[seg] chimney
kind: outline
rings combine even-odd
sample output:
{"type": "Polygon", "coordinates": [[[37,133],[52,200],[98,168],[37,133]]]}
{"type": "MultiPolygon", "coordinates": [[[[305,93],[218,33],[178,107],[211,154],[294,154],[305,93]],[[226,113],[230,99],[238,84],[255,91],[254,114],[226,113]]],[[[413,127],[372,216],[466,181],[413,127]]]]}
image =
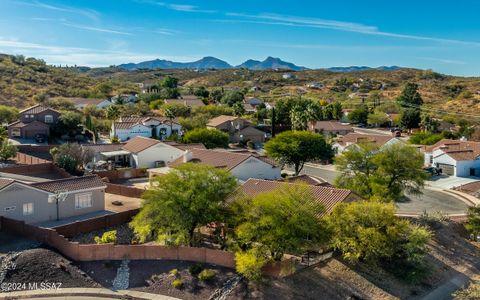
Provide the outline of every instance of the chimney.
{"type": "Polygon", "coordinates": [[[183,162],[186,163],[192,160],[193,156],[192,152],[188,150],[186,150],[183,155],[183,162]]]}

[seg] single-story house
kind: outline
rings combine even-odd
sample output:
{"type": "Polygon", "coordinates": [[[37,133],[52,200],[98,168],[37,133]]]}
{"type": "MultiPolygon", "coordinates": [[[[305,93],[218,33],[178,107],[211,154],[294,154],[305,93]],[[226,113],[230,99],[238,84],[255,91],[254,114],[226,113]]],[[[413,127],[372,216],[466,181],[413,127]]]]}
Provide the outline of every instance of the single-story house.
{"type": "Polygon", "coordinates": [[[109,106],[113,105],[113,104],[110,100],[106,99],[93,99],[77,97],[73,97],[69,98],[62,98],[74,104],[75,108],[81,110],[85,108],[90,105],[90,106],[94,106],[98,109],[103,109],[109,106]]]}
{"type": "Polygon", "coordinates": [[[171,162],[184,154],[184,151],[192,147],[201,148],[206,148],[201,144],[183,144],[164,142],[154,139],[138,136],[129,140],[126,144],[122,146],[122,150],[129,152],[130,166],[136,168],[153,168],[165,166],[170,162],[171,162]]]}
{"type": "MultiPolygon", "coordinates": [[[[305,187],[311,190],[312,199],[323,205],[325,210],[321,216],[330,214],[337,205],[341,203],[346,203],[360,200],[360,197],[350,190],[346,189],[340,189],[328,186],[312,185],[305,185],[305,187]]],[[[238,190],[248,196],[253,197],[259,194],[273,191],[284,186],[293,186],[299,184],[294,182],[293,183],[289,182],[255,179],[251,178],[244,183],[238,190]]]]}
{"type": "Polygon", "coordinates": [[[333,149],[339,154],[346,150],[348,148],[354,145],[361,143],[370,143],[375,145],[381,148],[385,146],[400,142],[400,144],[404,142],[397,138],[390,135],[372,134],[349,133],[336,139],[336,141],[332,145],[333,149]]]}
{"type": "Polygon", "coordinates": [[[480,176],[480,142],[444,139],[431,146],[425,148],[424,153],[425,161],[425,165],[435,167],[442,170],[442,174],[459,177],[480,176]]]}
{"type": "Polygon", "coordinates": [[[255,143],[263,143],[265,140],[265,132],[262,131],[252,126],[250,122],[241,118],[233,116],[221,115],[210,120],[207,124],[207,128],[212,129],[216,129],[228,133],[230,138],[230,142],[234,143],[251,141],[255,143]]]}
{"type": "Polygon", "coordinates": [[[166,99],[165,102],[167,104],[174,104],[183,105],[191,108],[205,106],[204,102],[200,99],[199,99],[195,96],[188,95],[186,96],[181,96],[180,98],[176,99],[166,99]]]}
{"type": "Polygon", "coordinates": [[[219,168],[224,168],[228,170],[236,177],[240,180],[244,181],[250,178],[254,178],[276,180],[281,178],[281,169],[270,159],[264,156],[260,156],[249,153],[236,153],[223,150],[212,150],[193,148],[189,150],[186,150],[184,154],[169,164],[170,167],[174,167],[188,162],[201,163],[213,166],[219,168]]]}
{"type": "Polygon", "coordinates": [[[126,141],[137,136],[141,136],[149,138],[153,137],[157,137],[163,140],[173,134],[181,135],[183,134],[182,127],[178,122],[162,117],[122,117],[113,123],[110,134],[111,138],[115,137],[122,141],[126,141]]]}
{"type": "Polygon", "coordinates": [[[0,179],[0,215],[5,217],[30,223],[36,223],[50,221],[72,217],[105,210],[105,192],[106,186],[97,175],[90,175],[90,176],[78,177],[34,183],[28,183],[11,179],[0,179]]]}
{"type": "Polygon", "coordinates": [[[353,127],[349,125],[343,124],[337,121],[314,121],[309,124],[308,130],[313,132],[320,133],[326,136],[330,136],[345,135],[349,133],[353,132],[353,127]]]}

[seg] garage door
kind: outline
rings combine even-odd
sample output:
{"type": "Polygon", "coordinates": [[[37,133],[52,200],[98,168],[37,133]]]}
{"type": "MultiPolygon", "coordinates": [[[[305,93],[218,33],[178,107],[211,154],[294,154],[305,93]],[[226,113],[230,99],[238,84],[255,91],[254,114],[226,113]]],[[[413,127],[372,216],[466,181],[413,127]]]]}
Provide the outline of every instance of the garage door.
{"type": "Polygon", "coordinates": [[[438,164],[438,169],[439,167],[442,171],[442,174],[449,175],[454,175],[454,167],[453,165],[443,164],[438,164]]]}

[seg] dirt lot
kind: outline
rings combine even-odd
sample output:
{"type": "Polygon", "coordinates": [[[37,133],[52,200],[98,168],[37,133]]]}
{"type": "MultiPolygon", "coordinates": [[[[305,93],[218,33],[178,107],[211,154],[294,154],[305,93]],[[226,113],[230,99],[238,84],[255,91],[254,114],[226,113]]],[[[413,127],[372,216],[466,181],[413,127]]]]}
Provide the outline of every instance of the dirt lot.
{"type": "Polygon", "coordinates": [[[26,250],[20,253],[14,260],[15,269],[7,271],[4,283],[7,283],[39,283],[44,282],[57,283],[62,283],[61,287],[65,288],[70,287],[100,287],[100,285],[68,260],[55,252],[41,248],[26,250]]]}
{"type": "MultiPolygon", "coordinates": [[[[234,276],[233,270],[226,268],[222,268],[203,264],[202,267],[214,270],[216,273],[215,279],[208,283],[200,281],[197,277],[190,274],[188,268],[195,264],[190,262],[161,260],[154,260],[152,261],[130,261],[129,265],[130,271],[130,278],[129,283],[130,289],[146,292],[166,295],[183,299],[208,299],[215,290],[223,285],[225,281],[234,276]],[[173,288],[172,281],[177,278],[181,279],[184,285],[182,289],[173,288]],[[176,276],[169,273],[173,269],[177,269],[178,273],[176,276]]],[[[79,267],[95,280],[107,288],[111,288],[114,277],[115,278],[117,269],[120,264],[120,261],[106,262],[84,262],[79,264],[79,267]]]]}

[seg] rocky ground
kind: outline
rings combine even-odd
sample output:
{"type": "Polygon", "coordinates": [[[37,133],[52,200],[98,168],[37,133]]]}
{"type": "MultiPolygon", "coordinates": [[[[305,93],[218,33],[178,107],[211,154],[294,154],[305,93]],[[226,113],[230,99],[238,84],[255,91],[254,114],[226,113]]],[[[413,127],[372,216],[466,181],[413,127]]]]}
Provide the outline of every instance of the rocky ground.
{"type": "MultiPolygon", "coordinates": [[[[15,253],[10,261],[10,266],[6,272],[3,283],[25,283],[26,285],[24,289],[28,289],[28,283],[38,283],[47,282],[56,284],[61,282],[61,287],[65,288],[70,287],[87,287],[91,288],[102,287],[85,273],[65,258],[59,254],[50,250],[41,248],[31,249],[15,253]]],[[[6,257],[12,257],[10,255],[6,257]]]]}
{"type": "MultiPolygon", "coordinates": [[[[157,260],[151,261],[128,261],[128,275],[123,272],[119,271],[122,262],[117,261],[113,262],[84,262],[79,264],[79,267],[95,280],[107,288],[111,288],[117,284],[124,284],[123,280],[127,279],[129,289],[151,293],[161,294],[184,299],[209,299],[213,293],[224,285],[227,280],[235,277],[235,273],[231,269],[202,264],[202,268],[207,268],[215,271],[215,278],[209,282],[204,282],[189,273],[189,267],[195,264],[193,263],[181,261],[157,260]],[[172,282],[176,279],[181,279],[183,283],[183,287],[179,289],[172,286],[172,282]],[[178,269],[178,273],[174,275],[169,272],[174,269],[178,269]]],[[[124,264],[124,271],[126,267],[124,264]]]]}

